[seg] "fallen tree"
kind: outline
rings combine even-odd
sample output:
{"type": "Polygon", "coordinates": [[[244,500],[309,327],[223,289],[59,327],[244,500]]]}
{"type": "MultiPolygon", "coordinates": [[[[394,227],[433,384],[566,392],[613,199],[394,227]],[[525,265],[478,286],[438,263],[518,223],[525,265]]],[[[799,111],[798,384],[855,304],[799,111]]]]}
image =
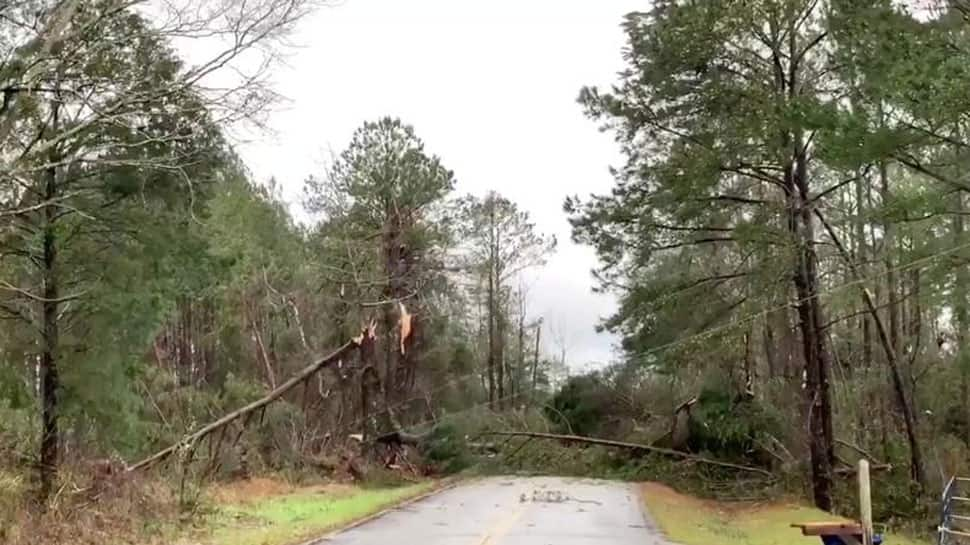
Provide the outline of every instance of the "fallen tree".
{"type": "Polygon", "coordinates": [[[169,457],[181,447],[186,447],[191,452],[201,439],[218,430],[223,430],[232,423],[242,418],[247,418],[280,398],[289,391],[308,380],[321,370],[343,361],[348,355],[369,343],[373,343],[376,337],[376,328],[374,324],[364,329],[360,335],[348,341],[330,354],[319,359],[306,367],[282,384],[259,399],[208,424],[194,432],[186,435],[179,441],[126,468],[127,473],[147,468],[169,457]]]}
{"type": "Polygon", "coordinates": [[[524,437],[532,439],[555,440],[570,443],[578,443],[598,445],[640,451],[644,451],[689,460],[700,463],[733,469],[741,471],[760,474],[770,478],[774,478],[773,474],[764,469],[725,462],[702,457],[670,449],[635,443],[573,435],[566,435],[538,432],[516,431],[493,431],[480,434],[507,437],[524,437]]]}

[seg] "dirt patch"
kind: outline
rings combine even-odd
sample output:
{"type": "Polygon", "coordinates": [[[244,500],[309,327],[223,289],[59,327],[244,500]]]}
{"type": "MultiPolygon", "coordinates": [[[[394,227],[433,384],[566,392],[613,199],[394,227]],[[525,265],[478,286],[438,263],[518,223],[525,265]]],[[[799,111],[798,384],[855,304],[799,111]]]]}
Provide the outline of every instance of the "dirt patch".
{"type": "Polygon", "coordinates": [[[263,477],[258,477],[250,479],[216,485],[212,490],[212,496],[218,503],[248,503],[275,496],[291,493],[296,488],[286,480],[263,477]]]}
{"type": "Polygon", "coordinates": [[[351,485],[338,483],[328,483],[303,486],[298,486],[282,479],[267,477],[259,477],[250,479],[221,484],[212,488],[212,496],[218,503],[229,504],[248,504],[279,496],[297,494],[319,494],[339,498],[351,495],[357,490],[351,485]]]}
{"type": "Polygon", "coordinates": [[[301,490],[311,493],[326,495],[337,498],[347,497],[359,492],[359,488],[349,484],[335,483],[330,483],[328,484],[307,487],[301,490]]]}

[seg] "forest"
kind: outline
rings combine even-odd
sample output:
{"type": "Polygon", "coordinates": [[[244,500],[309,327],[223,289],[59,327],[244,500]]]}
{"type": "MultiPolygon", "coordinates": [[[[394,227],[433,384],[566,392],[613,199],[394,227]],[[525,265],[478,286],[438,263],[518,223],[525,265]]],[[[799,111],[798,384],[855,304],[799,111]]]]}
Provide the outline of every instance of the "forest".
{"type": "Polygon", "coordinates": [[[873,462],[878,518],[934,524],[939,494],[949,477],[970,473],[970,176],[970,1],[760,0],[712,2],[656,0],[624,18],[623,70],[611,86],[573,89],[589,121],[616,139],[621,156],[610,193],[570,196],[562,205],[576,242],[596,250],[595,290],[615,295],[619,306],[598,327],[620,339],[612,363],[587,373],[548,349],[547,319],[533,310],[524,276],[542,266],[558,246],[517,203],[496,192],[463,195],[447,159],[426,148],[416,127],[394,116],[362,121],[349,143],[318,171],[305,173],[302,203],[286,202],[277,181],[256,180],[236,150],[239,130],[259,130],[278,95],[270,76],[294,27],[325,2],[302,0],[148,2],[140,0],[24,0],[0,5],[0,543],[61,542],[91,525],[103,529],[110,502],[171,496],[181,514],[199,512],[209,484],[283,473],[360,482],[445,475],[472,467],[676,481],[712,494],[795,494],[826,511],[843,512],[854,459],[873,462]]]}

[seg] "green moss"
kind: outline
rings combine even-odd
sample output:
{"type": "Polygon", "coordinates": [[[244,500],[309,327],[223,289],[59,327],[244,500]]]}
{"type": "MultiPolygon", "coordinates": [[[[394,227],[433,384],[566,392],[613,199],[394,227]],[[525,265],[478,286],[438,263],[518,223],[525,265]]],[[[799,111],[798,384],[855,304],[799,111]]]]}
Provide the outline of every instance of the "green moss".
{"type": "Polygon", "coordinates": [[[282,496],[242,506],[222,507],[208,522],[210,536],[204,542],[214,545],[284,545],[301,542],[380,511],[431,489],[434,483],[424,483],[400,488],[357,490],[348,495],[333,496],[325,494],[301,493],[282,496]]]}

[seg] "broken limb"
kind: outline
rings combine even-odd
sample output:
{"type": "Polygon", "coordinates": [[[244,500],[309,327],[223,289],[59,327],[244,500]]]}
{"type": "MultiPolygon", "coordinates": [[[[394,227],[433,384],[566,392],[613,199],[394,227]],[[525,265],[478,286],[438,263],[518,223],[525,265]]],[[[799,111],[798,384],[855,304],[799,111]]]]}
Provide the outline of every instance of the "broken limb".
{"type": "Polygon", "coordinates": [[[361,335],[347,342],[335,351],[311,364],[263,397],[210,423],[198,430],[182,438],[179,442],[159,451],[152,455],[128,467],[126,472],[132,472],[149,467],[167,458],[178,450],[180,446],[187,445],[191,451],[196,443],[211,433],[221,429],[242,417],[248,421],[250,416],[280,398],[286,393],[316,373],[343,360],[353,351],[368,343],[373,342],[375,337],[375,329],[373,325],[364,330],[361,335]]]}
{"type": "Polygon", "coordinates": [[[773,474],[764,469],[719,461],[669,449],[634,443],[572,435],[564,435],[548,433],[517,431],[496,431],[483,433],[480,435],[489,435],[511,437],[524,437],[538,439],[556,440],[565,442],[591,444],[651,452],[698,462],[747,472],[760,474],[769,478],[774,478],[773,474]]]}

